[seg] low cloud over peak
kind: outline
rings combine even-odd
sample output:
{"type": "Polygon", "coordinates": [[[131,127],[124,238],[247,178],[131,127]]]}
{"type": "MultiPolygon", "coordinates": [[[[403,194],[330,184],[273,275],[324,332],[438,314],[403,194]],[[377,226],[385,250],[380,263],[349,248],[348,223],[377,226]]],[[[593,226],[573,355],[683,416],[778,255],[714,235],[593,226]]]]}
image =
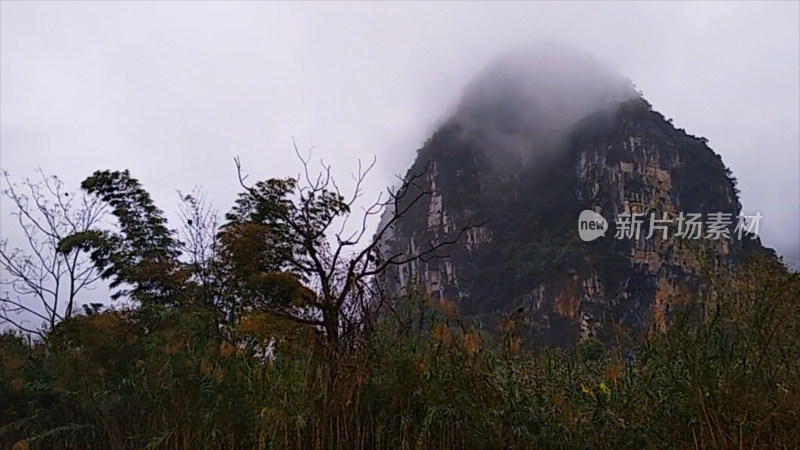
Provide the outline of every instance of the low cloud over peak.
{"type": "Polygon", "coordinates": [[[525,142],[544,149],[550,149],[557,145],[576,122],[593,113],[613,108],[623,101],[635,98],[639,95],[630,80],[618,74],[608,66],[581,50],[559,44],[548,43],[506,52],[496,57],[467,85],[454,118],[468,131],[479,129],[484,136],[488,135],[491,148],[517,148],[525,142]]]}

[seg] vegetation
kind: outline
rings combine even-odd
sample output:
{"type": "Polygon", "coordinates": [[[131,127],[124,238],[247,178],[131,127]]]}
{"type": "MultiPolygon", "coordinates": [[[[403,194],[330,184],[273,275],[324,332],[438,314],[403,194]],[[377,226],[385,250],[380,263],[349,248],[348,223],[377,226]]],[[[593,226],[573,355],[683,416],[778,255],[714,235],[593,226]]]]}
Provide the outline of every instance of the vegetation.
{"type": "Polygon", "coordinates": [[[82,255],[112,286],[114,298],[131,300],[108,308],[96,306],[46,322],[37,339],[9,330],[0,335],[0,447],[18,449],[189,449],[318,448],[322,449],[693,448],[797,448],[800,444],[800,305],[800,278],[768,255],[756,256],[735,277],[708,275],[714,291],[675,312],[672,326],[641,341],[631,336],[623,347],[609,347],[591,338],[566,349],[540,347],[522,340],[521,321],[508,316],[497,330],[485,330],[461,315],[455,303],[414,290],[401,299],[383,298],[370,280],[388,266],[433,256],[466,229],[414,255],[382,255],[377,244],[385,231],[416,201],[429,193],[415,188],[413,178],[365,214],[388,208],[391,212],[372,239],[363,241],[366,221],[351,235],[340,230],[361,190],[346,199],[327,176],[269,180],[248,185],[242,175],[243,192],[220,228],[200,194],[184,195],[181,231],[173,232],[142,186],[127,172],[95,172],[82,186],[88,197],[100,201],[118,223],[112,230],[88,226],[59,237],[57,255],[82,255]]]}

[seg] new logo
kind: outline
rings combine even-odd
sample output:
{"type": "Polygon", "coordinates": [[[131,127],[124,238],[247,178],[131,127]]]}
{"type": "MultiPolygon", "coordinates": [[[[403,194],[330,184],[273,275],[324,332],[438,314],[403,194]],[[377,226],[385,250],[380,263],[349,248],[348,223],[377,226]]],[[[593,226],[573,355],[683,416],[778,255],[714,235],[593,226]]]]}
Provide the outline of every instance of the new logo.
{"type": "Polygon", "coordinates": [[[605,234],[608,229],[608,223],[604,217],[594,211],[588,210],[583,210],[580,214],[578,220],[578,230],[580,238],[584,241],[592,241],[605,234]]]}

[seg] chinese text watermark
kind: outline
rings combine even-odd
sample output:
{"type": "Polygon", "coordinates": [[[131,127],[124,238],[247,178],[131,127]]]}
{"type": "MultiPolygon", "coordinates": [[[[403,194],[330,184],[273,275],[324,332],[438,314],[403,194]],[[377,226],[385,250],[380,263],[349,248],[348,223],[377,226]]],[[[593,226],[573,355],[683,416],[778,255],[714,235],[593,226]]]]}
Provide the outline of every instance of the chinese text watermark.
{"type": "MultiPolygon", "coordinates": [[[[705,215],[705,221],[701,213],[689,213],[685,214],[681,212],[677,217],[669,217],[666,213],[662,213],[660,217],[655,213],[625,213],[618,215],[614,222],[616,226],[614,237],[618,239],[638,239],[643,235],[647,240],[657,235],[666,240],[670,231],[674,230],[676,238],[692,239],[712,239],[716,240],[748,237],[755,240],[758,236],[759,224],[762,217],[759,211],[752,215],[739,215],[735,216],[731,213],[714,212],[705,215]]],[[[585,241],[591,241],[605,235],[609,227],[606,219],[596,212],[589,210],[583,210],[580,215],[578,221],[578,229],[580,238],[585,241]]]]}

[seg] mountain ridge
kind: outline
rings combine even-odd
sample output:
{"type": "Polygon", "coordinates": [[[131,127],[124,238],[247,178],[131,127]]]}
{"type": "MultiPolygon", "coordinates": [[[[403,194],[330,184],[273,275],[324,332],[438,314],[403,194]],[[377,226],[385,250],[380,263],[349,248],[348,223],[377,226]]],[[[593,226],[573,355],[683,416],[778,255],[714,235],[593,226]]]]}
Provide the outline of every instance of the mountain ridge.
{"type": "MultiPolygon", "coordinates": [[[[422,285],[431,296],[455,301],[465,313],[492,325],[499,313],[523,310],[534,340],[562,345],[588,336],[609,340],[615,323],[639,336],[667,328],[674,309],[708,293],[703,278],[707,269],[731,271],[752,252],[763,249],[757,237],[745,234],[744,239],[696,240],[654,237],[637,239],[617,239],[610,232],[593,243],[579,240],[576,221],[581,210],[593,210],[604,216],[614,230],[620,214],[666,215],[675,219],[681,214],[725,214],[734,221],[727,229],[730,234],[741,211],[735,179],[706,141],[676,128],[639,95],[611,95],[613,106],[588,101],[597,108],[576,108],[587,113],[560,116],[567,122],[558,127],[536,122],[547,115],[547,110],[526,95],[493,97],[477,102],[507,121],[484,115],[481,120],[464,120],[464,104],[470,104],[475,83],[468,89],[461,109],[440,127],[420,149],[407,175],[425,173],[420,189],[431,191],[429,200],[413,207],[383,244],[383,252],[409,253],[428,242],[440,242],[467,223],[475,224],[444,257],[394,268],[381,280],[389,291],[400,292],[411,286],[422,285]],[[535,102],[534,114],[514,115],[527,108],[516,100],[535,102]],[[543,130],[555,130],[559,137],[535,138],[543,130]],[[515,98],[505,112],[503,102],[515,98]],[[706,255],[692,261],[698,251],[706,255]]],[[[567,96],[554,95],[550,102],[567,101],[580,92],[566,90],[567,96]]]]}

